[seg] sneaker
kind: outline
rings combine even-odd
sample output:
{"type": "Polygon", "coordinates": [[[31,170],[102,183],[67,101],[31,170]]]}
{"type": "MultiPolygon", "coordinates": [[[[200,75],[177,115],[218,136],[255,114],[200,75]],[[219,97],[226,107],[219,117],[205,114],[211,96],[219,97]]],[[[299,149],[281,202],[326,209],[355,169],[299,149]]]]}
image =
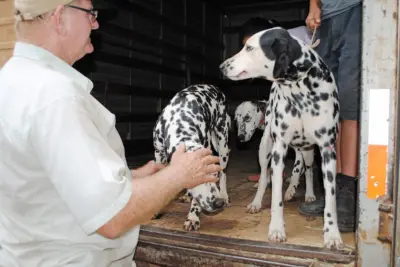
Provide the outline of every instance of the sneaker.
{"type": "Polygon", "coordinates": [[[324,197],[321,197],[321,198],[311,202],[302,202],[298,207],[298,209],[299,213],[305,216],[318,217],[323,217],[325,205],[325,201],[324,197]]]}

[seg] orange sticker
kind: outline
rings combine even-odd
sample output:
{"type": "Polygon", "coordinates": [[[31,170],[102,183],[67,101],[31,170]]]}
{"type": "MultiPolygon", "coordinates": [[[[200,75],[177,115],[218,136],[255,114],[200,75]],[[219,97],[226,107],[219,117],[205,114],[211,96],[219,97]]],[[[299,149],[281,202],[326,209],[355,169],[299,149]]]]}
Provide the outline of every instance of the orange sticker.
{"type": "Polygon", "coordinates": [[[387,159],[387,145],[368,145],[368,172],[367,176],[368,180],[367,187],[367,197],[371,199],[375,199],[385,194],[386,192],[387,159]]]}

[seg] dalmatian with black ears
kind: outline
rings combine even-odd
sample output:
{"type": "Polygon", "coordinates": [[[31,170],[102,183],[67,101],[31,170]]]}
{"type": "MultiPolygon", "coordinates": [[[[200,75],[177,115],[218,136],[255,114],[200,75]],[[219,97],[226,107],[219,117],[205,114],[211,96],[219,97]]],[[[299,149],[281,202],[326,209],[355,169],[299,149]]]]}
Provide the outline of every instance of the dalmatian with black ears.
{"type": "MultiPolygon", "coordinates": [[[[254,133],[257,129],[264,130],[265,128],[265,114],[268,103],[266,100],[261,100],[257,101],[244,101],[236,108],[234,117],[237,128],[237,137],[240,142],[248,142],[252,137],[254,133]]],[[[312,166],[314,154],[312,150],[304,151],[303,155],[298,149],[294,149],[295,153],[295,162],[293,167],[292,176],[286,179],[289,185],[285,193],[284,200],[289,202],[294,196],[299,183],[300,177],[305,171],[306,183],[305,201],[310,202],[316,199],[313,188],[313,177],[312,166]],[[310,164],[304,168],[304,161],[310,164]]],[[[270,176],[266,171],[266,179],[260,179],[261,183],[256,183],[254,187],[258,188],[256,195],[252,203],[247,206],[249,213],[256,213],[260,211],[262,203],[262,199],[264,195],[266,187],[270,184],[270,176]]],[[[259,150],[261,157],[265,151],[266,147],[261,146],[259,150]]],[[[260,163],[262,165],[264,158],[260,163]]]]}
{"type": "Polygon", "coordinates": [[[323,184],[325,189],[324,231],[324,245],[329,248],[343,248],[343,242],[337,225],[336,196],[336,152],[335,145],[339,123],[339,107],[337,87],[333,74],[316,52],[297,38],[290,35],[284,28],[277,27],[259,32],[250,37],[241,51],[225,61],[220,66],[221,72],[231,80],[240,80],[254,78],[262,78],[273,81],[265,118],[265,128],[260,146],[265,148],[260,153],[262,160],[262,174],[266,171],[267,162],[271,160],[272,193],[271,210],[271,218],[268,235],[270,240],[276,242],[282,242],[286,240],[285,227],[283,213],[282,182],[282,172],[284,168],[284,159],[289,145],[303,152],[312,150],[315,144],[319,147],[322,159],[323,184]]]}
{"type": "Polygon", "coordinates": [[[184,142],[186,147],[186,151],[193,151],[203,147],[208,148],[213,148],[219,154],[220,160],[220,164],[223,169],[219,174],[219,190],[216,183],[210,183],[202,184],[187,190],[187,194],[191,199],[191,206],[184,225],[184,229],[188,231],[200,230],[200,213],[202,210],[211,213],[222,210],[225,206],[229,206],[229,198],[227,193],[226,178],[226,169],[229,157],[228,137],[231,125],[231,120],[227,108],[225,95],[215,86],[198,84],[190,86],[180,91],[171,99],[169,103],[162,111],[156,123],[153,133],[153,140],[155,151],[155,161],[158,163],[168,163],[179,144],[184,142]]]}

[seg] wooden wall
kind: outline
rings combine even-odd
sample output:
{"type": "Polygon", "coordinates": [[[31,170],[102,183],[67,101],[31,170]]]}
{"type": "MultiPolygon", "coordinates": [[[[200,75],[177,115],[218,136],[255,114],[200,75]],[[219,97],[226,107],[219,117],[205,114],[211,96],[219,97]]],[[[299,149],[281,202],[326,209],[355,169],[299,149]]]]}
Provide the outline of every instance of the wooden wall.
{"type": "Polygon", "coordinates": [[[153,153],[152,138],[152,133],[157,117],[161,110],[175,93],[190,84],[207,82],[218,84],[220,75],[218,67],[221,61],[223,49],[221,23],[221,14],[209,3],[196,0],[100,0],[95,2],[95,7],[100,9],[99,15],[100,29],[94,32],[92,37],[96,51],[79,62],[74,66],[89,77],[96,84],[92,94],[117,116],[117,128],[125,144],[127,157],[147,153],[153,153]]]}
{"type": "Polygon", "coordinates": [[[13,0],[0,0],[0,69],[4,64],[4,63],[11,57],[15,41],[14,21],[13,14],[13,0]]]}

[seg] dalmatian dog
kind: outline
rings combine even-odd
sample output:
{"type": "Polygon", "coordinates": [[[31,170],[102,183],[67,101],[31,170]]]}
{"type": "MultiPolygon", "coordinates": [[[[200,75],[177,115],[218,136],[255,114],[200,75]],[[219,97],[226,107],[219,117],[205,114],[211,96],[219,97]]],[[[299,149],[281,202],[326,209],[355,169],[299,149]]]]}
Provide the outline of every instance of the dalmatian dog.
{"type": "MultiPolygon", "coordinates": [[[[252,137],[254,133],[257,129],[264,130],[265,128],[265,111],[269,101],[263,100],[257,101],[246,101],[241,103],[235,110],[235,120],[238,130],[237,137],[240,142],[248,142],[252,137]]],[[[304,151],[304,157],[298,149],[294,149],[295,153],[295,162],[292,173],[292,176],[286,180],[289,184],[284,197],[284,201],[290,201],[294,196],[299,183],[300,177],[305,172],[304,163],[304,158],[306,158],[306,162],[310,162],[313,163],[313,150],[304,151]]],[[[258,183],[254,186],[258,188],[256,196],[252,203],[247,208],[250,213],[256,213],[260,211],[263,197],[265,192],[265,188],[270,184],[270,177],[267,172],[266,180],[267,184],[264,188],[258,183]]],[[[305,201],[307,202],[314,201],[316,198],[313,189],[313,179],[312,166],[307,166],[306,173],[306,188],[305,201]]],[[[258,151],[263,153],[266,148],[263,147],[258,151]]]]}
{"type": "Polygon", "coordinates": [[[155,162],[168,164],[177,147],[180,143],[184,142],[186,146],[186,151],[193,151],[205,147],[213,148],[218,154],[220,158],[220,164],[223,169],[219,175],[219,189],[215,183],[207,183],[199,185],[193,188],[189,188],[186,193],[191,199],[191,206],[184,225],[184,229],[188,231],[195,231],[200,229],[200,213],[202,210],[211,213],[222,210],[225,206],[229,206],[229,198],[227,193],[226,178],[226,169],[229,157],[228,137],[231,124],[231,120],[227,109],[225,96],[216,86],[201,84],[197,85],[193,85],[182,90],[175,95],[161,113],[156,123],[153,133],[153,142],[155,150],[155,162]]]}
{"type": "MultiPolygon", "coordinates": [[[[284,159],[289,145],[303,152],[312,150],[315,145],[319,147],[322,159],[322,169],[325,192],[324,224],[323,228],[324,238],[324,245],[329,248],[343,248],[343,242],[338,228],[336,206],[336,150],[335,145],[338,129],[340,107],[338,101],[337,86],[333,74],[316,52],[297,38],[290,35],[284,28],[277,27],[261,31],[249,38],[241,51],[221,64],[220,69],[224,76],[232,80],[240,80],[254,78],[263,78],[273,82],[265,115],[265,127],[260,145],[261,171],[260,184],[265,185],[266,181],[265,177],[267,162],[271,159],[272,198],[271,203],[271,218],[268,235],[270,242],[282,242],[286,241],[282,196],[282,172],[284,168],[284,159]]],[[[306,162],[306,167],[310,164],[306,162]]]]}

